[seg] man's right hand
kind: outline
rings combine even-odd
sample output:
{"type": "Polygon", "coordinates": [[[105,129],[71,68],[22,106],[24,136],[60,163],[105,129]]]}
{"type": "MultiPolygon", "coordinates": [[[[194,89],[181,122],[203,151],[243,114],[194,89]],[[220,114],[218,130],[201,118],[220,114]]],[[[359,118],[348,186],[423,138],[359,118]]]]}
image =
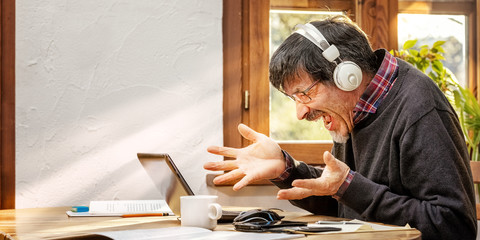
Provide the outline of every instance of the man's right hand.
{"type": "Polygon", "coordinates": [[[281,175],[285,169],[285,162],[283,154],[278,144],[272,139],[264,135],[253,130],[244,124],[239,124],[238,129],[243,137],[254,142],[245,148],[236,148],[212,146],[208,147],[207,151],[214,154],[235,158],[235,160],[230,160],[215,162],[208,162],[204,164],[204,169],[215,171],[230,171],[222,175],[218,176],[214,179],[215,185],[235,180],[240,179],[232,188],[236,191],[253,182],[264,179],[274,179],[281,175]]]}

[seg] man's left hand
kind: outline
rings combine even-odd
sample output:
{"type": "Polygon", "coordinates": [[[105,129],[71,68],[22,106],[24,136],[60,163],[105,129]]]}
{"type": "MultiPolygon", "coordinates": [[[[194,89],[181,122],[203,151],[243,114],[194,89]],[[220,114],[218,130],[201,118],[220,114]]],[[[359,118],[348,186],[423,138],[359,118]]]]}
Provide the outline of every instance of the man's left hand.
{"type": "Polygon", "coordinates": [[[325,196],[332,195],[336,194],[338,190],[345,180],[349,172],[350,168],[344,163],[335,158],[330,152],[326,151],[323,156],[325,167],[322,174],[319,178],[313,179],[298,179],[293,181],[292,185],[293,187],[289,189],[283,189],[279,191],[277,195],[277,199],[289,200],[302,199],[313,195],[318,196],[325,196]]]}

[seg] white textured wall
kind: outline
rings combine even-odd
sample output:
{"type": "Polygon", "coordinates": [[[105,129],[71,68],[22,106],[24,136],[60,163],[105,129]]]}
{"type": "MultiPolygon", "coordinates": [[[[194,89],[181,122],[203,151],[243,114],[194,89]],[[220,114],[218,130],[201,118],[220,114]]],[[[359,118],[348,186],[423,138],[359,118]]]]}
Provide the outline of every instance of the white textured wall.
{"type": "MultiPolygon", "coordinates": [[[[200,178],[205,174],[201,167],[205,161],[218,159],[206,153],[205,145],[222,144],[222,51],[221,36],[222,0],[180,0],[170,1],[148,0],[41,0],[17,0],[17,58],[16,159],[17,208],[79,204],[94,199],[128,199],[157,198],[159,194],[136,158],[136,152],[169,152],[182,165],[188,162],[186,171],[200,178]]],[[[204,181],[193,181],[192,186],[202,192],[204,181]]]]}
{"type": "Polygon", "coordinates": [[[163,198],[162,194],[136,158],[136,152],[169,152],[176,161],[196,193],[220,194],[223,204],[234,205],[251,205],[275,207],[290,206],[286,201],[275,202],[276,189],[271,187],[254,187],[235,193],[228,188],[208,188],[205,183],[204,162],[222,159],[205,152],[208,145],[222,145],[222,0],[41,0],[16,0],[16,92],[16,178],[16,208],[77,205],[86,204],[91,200],[163,198]]]}

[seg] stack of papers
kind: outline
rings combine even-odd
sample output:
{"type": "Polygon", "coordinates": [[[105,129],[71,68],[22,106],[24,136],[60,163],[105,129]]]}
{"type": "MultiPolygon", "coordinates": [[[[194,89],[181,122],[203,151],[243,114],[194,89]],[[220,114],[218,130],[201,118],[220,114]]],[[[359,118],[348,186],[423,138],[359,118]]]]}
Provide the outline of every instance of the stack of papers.
{"type": "MultiPolygon", "coordinates": [[[[385,231],[402,230],[412,228],[408,224],[404,227],[400,226],[390,226],[379,224],[375,224],[355,219],[350,221],[341,221],[337,222],[333,221],[319,221],[314,224],[310,224],[307,226],[318,227],[324,227],[326,226],[339,228],[342,230],[335,232],[324,232],[327,233],[340,233],[355,232],[378,231],[385,231]]],[[[318,234],[323,234],[322,232],[318,234]]]]}
{"type": "Polygon", "coordinates": [[[145,239],[168,240],[172,239],[179,240],[252,240],[250,239],[263,240],[292,239],[303,237],[305,236],[302,234],[266,233],[241,232],[231,231],[212,231],[207,229],[194,227],[171,227],[169,228],[143,229],[124,231],[120,231],[100,232],[95,234],[108,237],[115,240],[132,239],[141,240],[145,239]]]}
{"type": "Polygon", "coordinates": [[[207,229],[195,227],[170,227],[166,228],[144,229],[112,231],[98,232],[93,233],[73,236],[57,236],[53,239],[60,240],[91,239],[104,239],[125,240],[129,240],[133,239],[138,240],[168,240],[172,239],[179,240],[249,240],[253,239],[258,240],[269,240],[292,239],[303,237],[305,236],[302,234],[266,233],[241,232],[229,231],[212,231],[207,229]]]}

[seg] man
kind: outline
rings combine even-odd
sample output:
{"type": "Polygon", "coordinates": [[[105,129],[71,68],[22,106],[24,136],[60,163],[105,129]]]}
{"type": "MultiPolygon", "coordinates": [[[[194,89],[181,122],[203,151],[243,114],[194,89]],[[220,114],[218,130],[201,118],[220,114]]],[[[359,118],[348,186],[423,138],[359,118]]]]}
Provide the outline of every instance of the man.
{"type": "Polygon", "coordinates": [[[330,198],[338,201],[338,216],[347,218],[401,225],[407,224],[420,230],[424,239],[475,239],[476,234],[475,201],[469,158],[464,139],[456,114],[444,95],[428,77],[404,61],[395,58],[383,49],[373,52],[366,35],[347,18],[341,16],[300,26],[298,30],[286,39],[272,57],[270,65],[270,81],[272,85],[296,101],[297,118],[312,121],[322,119],[334,142],[332,153],[324,152],[325,169],[317,169],[295,160],[271,139],[241,124],[238,131],[246,138],[253,141],[253,145],[240,149],[213,146],[208,148],[209,152],[235,158],[237,160],[206,163],[204,167],[209,170],[232,170],[214,179],[215,184],[240,178],[232,189],[238,190],[256,180],[269,179],[283,190],[278,191],[277,199],[289,199],[294,204],[313,213],[324,214],[324,206],[330,198]]]}

